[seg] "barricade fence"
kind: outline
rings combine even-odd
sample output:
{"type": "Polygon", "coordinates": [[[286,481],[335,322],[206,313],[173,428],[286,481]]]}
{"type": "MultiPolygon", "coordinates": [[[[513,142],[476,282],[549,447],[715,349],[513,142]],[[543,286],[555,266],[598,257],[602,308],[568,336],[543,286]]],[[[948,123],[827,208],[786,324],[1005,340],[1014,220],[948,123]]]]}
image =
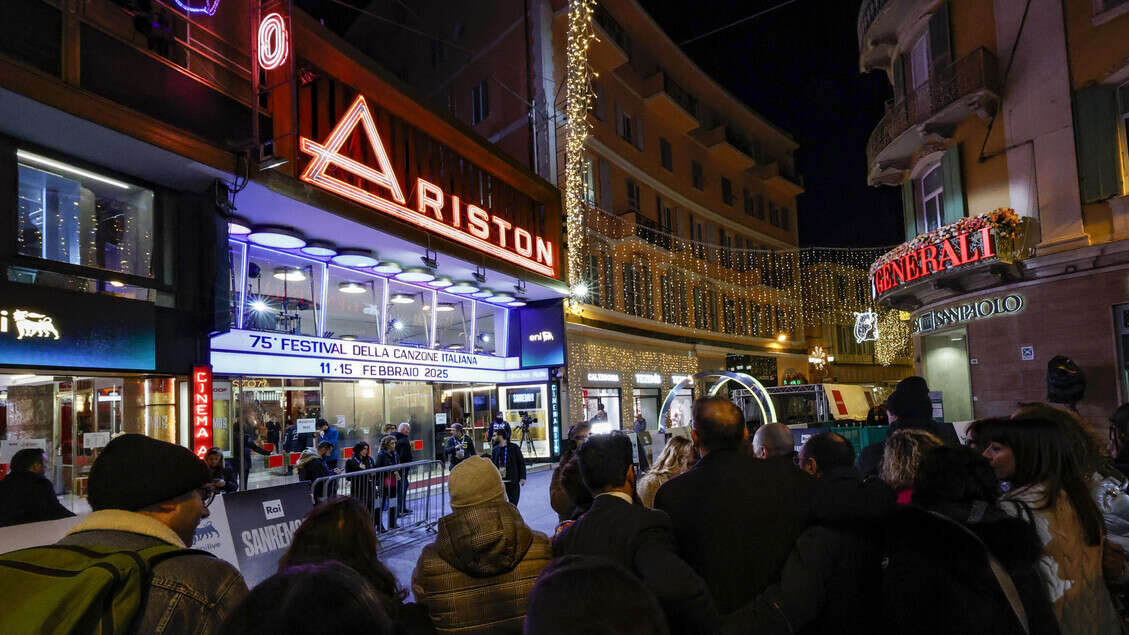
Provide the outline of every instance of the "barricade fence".
{"type": "Polygon", "coordinates": [[[439,460],[422,460],[407,463],[352,472],[344,472],[317,479],[311,483],[310,496],[315,505],[333,496],[349,496],[360,502],[369,512],[374,526],[383,540],[417,529],[436,531],[438,521],[447,511],[446,488],[446,464],[439,460]]]}

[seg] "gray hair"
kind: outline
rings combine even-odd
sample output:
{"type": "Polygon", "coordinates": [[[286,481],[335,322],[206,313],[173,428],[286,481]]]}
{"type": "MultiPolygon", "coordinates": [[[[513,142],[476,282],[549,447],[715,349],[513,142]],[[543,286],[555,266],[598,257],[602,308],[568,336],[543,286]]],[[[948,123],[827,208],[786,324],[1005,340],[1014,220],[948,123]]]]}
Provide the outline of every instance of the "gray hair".
{"type": "Polygon", "coordinates": [[[411,424],[407,422],[403,422],[398,425],[397,431],[403,433],[411,431],[411,424]]]}

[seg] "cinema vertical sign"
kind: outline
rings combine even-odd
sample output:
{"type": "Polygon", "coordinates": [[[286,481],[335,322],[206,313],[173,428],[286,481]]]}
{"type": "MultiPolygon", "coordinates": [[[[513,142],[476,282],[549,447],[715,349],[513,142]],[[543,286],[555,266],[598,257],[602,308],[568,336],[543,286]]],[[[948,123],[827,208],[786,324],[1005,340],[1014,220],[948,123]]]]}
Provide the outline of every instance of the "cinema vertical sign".
{"type": "Polygon", "coordinates": [[[300,177],[304,181],[365,206],[385,213],[449,239],[543,275],[557,277],[557,247],[549,240],[477,205],[445,191],[437,185],[419,177],[406,193],[393,169],[370,108],[363,95],[358,95],[325,140],[321,143],[305,137],[300,137],[299,148],[311,158],[300,177]],[[366,164],[342,153],[357,130],[367,137],[375,165],[366,164]],[[348,181],[338,177],[344,173],[356,178],[348,181]],[[376,188],[359,186],[356,180],[376,188]]]}
{"type": "Polygon", "coordinates": [[[213,441],[212,419],[213,411],[213,401],[212,370],[211,366],[194,366],[192,372],[192,391],[191,412],[193,443],[193,450],[198,457],[203,459],[207,452],[212,447],[213,441]]]}
{"type": "Polygon", "coordinates": [[[887,256],[884,263],[872,269],[871,276],[875,298],[915,281],[974,263],[997,258],[993,235],[990,227],[983,227],[975,230],[960,232],[950,236],[939,236],[933,241],[921,245],[913,244],[898,249],[904,252],[892,257],[887,256]]]}

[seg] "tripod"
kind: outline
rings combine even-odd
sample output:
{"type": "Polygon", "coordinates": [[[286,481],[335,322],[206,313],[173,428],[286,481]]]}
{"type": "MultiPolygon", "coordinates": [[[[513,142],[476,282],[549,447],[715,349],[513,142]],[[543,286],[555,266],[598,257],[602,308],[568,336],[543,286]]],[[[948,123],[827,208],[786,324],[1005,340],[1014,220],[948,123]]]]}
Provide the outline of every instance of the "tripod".
{"type": "Polygon", "coordinates": [[[535,454],[535,446],[530,434],[530,427],[531,421],[527,420],[523,420],[521,424],[522,440],[518,448],[523,450],[524,446],[528,444],[530,455],[535,454]]]}

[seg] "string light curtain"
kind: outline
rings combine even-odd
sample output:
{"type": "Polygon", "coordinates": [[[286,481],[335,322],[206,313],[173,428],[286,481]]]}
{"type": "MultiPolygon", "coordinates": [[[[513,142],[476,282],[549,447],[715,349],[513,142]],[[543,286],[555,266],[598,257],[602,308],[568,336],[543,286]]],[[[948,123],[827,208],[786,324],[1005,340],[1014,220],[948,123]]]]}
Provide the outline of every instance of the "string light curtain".
{"type": "Polygon", "coordinates": [[[584,211],[584,177],[585,165],[584,148],[590,126],[587,115],[593,96],[591,80],[595,75],[588,65],[588,49],[595,35],[592,23],[595,0],[569,0],[568,20],[566,84],[566,100],[564,206],[568,247],[566,267],[567,280],[574,288],[583,277],[583,260],[585,252],[584,211]]]}

